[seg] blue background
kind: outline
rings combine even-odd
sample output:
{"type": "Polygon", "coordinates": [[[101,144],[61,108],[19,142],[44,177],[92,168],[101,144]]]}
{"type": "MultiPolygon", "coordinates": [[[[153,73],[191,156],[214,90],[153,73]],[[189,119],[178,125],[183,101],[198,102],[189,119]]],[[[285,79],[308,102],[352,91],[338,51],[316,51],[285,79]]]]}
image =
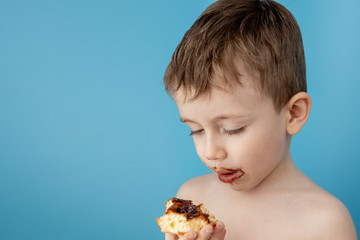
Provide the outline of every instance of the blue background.
{"type": "MultiPolygon", "coordinates": [[[[179,186],[191,177],[209,172],[198,159],[186,126],[181,125],[175,104],[165,93],[162,83],[163,73],[175,48],[188,28],[211,1],[189,0],[118,1],[104,0],[10,1],[0,0],[0,239],[54,239],[163,239],[155,219],[163,214],[165,201],[175,195],[179,186]]],[[[282,0],[283,4],[295,15],[302,30],[306,55],[309,92],[313,100],[313,107],[309,121],[300,134],[293,138],[292,153],[297,166],[322,187],[343,201],[351,213],[359,233],[360,227],[359,183],[360,157],[360,106],[360,79],[358,70],[360,65],[360,21],[358,15],[360,1],[350,0],[342,3],[338,1],[282,0]]]]}

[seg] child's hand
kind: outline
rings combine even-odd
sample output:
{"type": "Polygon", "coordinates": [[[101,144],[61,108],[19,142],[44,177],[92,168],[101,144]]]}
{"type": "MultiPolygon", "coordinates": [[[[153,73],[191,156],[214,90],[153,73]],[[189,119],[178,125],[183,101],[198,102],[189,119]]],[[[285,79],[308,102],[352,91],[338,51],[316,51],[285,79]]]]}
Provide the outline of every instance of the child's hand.
{"type": "Polygon", "coordinates": [[[175,234],[167,233],[165,235],[165,239],[168,240],[219,240],[224,240],[226,231],[223,223],[217,220],[215,228],[211,224],[207,225],[197,234],[194,232],[189,232],[184,235],[179,237],[179,236],[175,234]]]}

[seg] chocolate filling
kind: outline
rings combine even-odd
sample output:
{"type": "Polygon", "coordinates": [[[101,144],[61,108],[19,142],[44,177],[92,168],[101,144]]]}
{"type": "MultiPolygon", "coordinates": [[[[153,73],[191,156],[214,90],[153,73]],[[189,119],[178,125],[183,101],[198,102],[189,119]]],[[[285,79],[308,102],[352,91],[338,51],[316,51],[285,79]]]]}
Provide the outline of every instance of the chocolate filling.
{"type": "Polygon", "coordinates": [[[209,223],[209,218],[208,220],[209,215],[202,212],[200,208],[201,207],[201,203],[200,205],[194,205],[191,200],[185,200],[177,198],[174,198],[172,199],[173,205],[168,208],[166,212],[173,212],[181,214],[184,214],[187,220],[201,216],[201,217],[205,217],[205,218],[209,223]]]}

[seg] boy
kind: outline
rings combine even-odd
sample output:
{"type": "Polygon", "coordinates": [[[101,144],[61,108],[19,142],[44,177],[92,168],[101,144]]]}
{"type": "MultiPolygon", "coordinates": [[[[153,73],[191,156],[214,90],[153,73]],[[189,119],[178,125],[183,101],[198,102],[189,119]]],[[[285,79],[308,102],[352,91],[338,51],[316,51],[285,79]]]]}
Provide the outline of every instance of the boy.
{"type": "MultiPolygon", "coordinates": [[[[179,110],[181,121],[190,127],[197,152],[200,158],[214,173],[194,178],[185,183],[179,190],[176,197],[193,200],[195,204],[203,203],[219,220],[214,228],[208,224],[198,234],[191,232],[184,234],[181,239],[215,240],[255,239],[320,239],[353,240],[357,239],[355,228],[350,215],[344,205],[337,199],[318,186],[307,177],[294,165],[289,149],[292,135],[297,134],[306,122],[310,113],[311,99],[306,92],[305,59],[300,29],[291,13],[281,5],[273,1],[239,0],[220,0],[207,8],[185,35],[175,52],[166,72],[164,80],[166,90],[174,98],[179,110]]],[[[176,234],[166,234],[166,239],[180,239],[176,234]]]]}

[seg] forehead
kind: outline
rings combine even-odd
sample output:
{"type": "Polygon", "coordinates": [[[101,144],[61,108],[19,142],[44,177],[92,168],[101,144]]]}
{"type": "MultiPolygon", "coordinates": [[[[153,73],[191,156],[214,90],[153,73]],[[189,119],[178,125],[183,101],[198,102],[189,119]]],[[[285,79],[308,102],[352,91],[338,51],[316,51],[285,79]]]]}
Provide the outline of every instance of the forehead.
{"type": "Polygon", "coordinates": [[[263,98],[258,90],[255,86],[250,76],[244,75],[241,78],[241,84],[235,83],[226,88],[218,88],[214,87],[210,88],[208,94],[204,94],[195,99],[191,99],[191,95],[192,93],[182,88],[177,91],[174,95],[174,98],[179,110],[181,117],[190,117],[198,115],[230,115],[234,114],[248,115],[262,105],[263,98]]]}

